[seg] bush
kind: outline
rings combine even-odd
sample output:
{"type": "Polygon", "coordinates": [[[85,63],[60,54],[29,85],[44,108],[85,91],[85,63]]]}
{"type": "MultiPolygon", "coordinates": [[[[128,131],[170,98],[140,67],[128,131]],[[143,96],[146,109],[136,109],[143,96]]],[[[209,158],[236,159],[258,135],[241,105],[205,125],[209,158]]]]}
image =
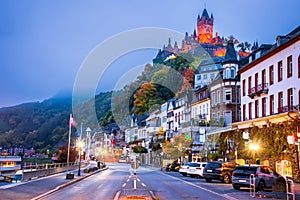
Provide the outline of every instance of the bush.
{"type": "Polygon", "coordinates": [[[140,146],[137,146],[133,147],[133,152],[136,153],[146,153],[149,151],[144,147],[140,146]]]}

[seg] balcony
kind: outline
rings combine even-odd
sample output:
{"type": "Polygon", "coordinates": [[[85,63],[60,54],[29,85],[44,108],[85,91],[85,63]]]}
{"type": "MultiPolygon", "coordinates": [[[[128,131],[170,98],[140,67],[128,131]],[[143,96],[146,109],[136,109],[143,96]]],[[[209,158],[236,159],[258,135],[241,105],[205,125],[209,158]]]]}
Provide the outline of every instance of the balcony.
{"type": "Polygon", "coordinates": [[[268,83],[262,83],[264,84],[260,84],[250,89],[249,88],[248,95],[252,100],[255,96],[260,96],[262,94],[267,94],[268,92],[268,83]]]}
{"type": "Polygon", "coordinates": [[[293,112],[299,111],[299,105],[295,106],[291,105],[285,105],[287,106],[279,107],[278,109],[278,113],[293,112]]]}

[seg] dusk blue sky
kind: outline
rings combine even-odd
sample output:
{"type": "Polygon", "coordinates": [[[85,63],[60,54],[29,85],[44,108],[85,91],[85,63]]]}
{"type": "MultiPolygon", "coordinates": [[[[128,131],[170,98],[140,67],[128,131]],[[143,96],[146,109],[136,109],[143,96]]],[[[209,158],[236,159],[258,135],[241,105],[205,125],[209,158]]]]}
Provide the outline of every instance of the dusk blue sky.
{"type": "MultiPolygon", "coordinates": [[[[65,0],[61,1],[45,0],[41,1],[37,0],[18,1],[14,0],[1,0],[0,6],[0,107],[16,105],[21,103],[44,100],[63,90],[71,90],[77,73],[84,60],[97,45],[116,34],[136,28],[151,27],[156,27],[172,29],[184,33],[192,33],[196,25],[196,18],[203,10],[205,5],[209,15],[213,12],[214,20],[214,31],[225,37],[232,35],[240,41],[252,42],[256,40],[261,44],[266,43],[273,44],[277,35],[285,35],[300,25],[299,0],[253,0],[249,1],[231,0],[211,0],[207,1],[195,0],[182,1],[160,0],[143,1],[141,0],[121,1],[112,0],[108,1],[87,1],[65,0]]],[[[106,74],[99,82],[98,91],[108,91],[114,88],[115,82],[132,67],[150,63],[157,52],[156,50],[147,50],[136,52],[123,56],[112,64],[106,74]]]]}

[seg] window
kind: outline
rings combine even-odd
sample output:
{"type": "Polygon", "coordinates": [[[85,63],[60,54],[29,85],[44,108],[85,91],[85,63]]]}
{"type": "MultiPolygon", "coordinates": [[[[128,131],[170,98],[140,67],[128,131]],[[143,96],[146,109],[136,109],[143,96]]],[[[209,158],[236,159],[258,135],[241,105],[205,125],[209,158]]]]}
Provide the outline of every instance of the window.
{"type": "Polygon", "coordinates": [[[181,118],[183,121],[184,117],[183,111],[182,110],[181,118]]]}
{"type": "Polygon", "coordinates": [[[214,91],[212,94],[212,104],[214,107],[215,103],[215,97],[216,95],[214,91]]]}
{"type": "Polygon", "coordinates": [[[238,89],[236,89],[236,103],[240,103],[240,90],[238,89]]]}
{"type": "Polygon", "coordinates": [[[177,112],[175,115],[175,122],[177,122],[177,112]]]}
{"type": "Polygon", "coordinates": [[[255,82],[254,84],[255,88],[255,92],[257,90],[258,82],[258,73],[255,73],[255,82]]]}
{"type": "Polygon", "coordinates": [[[265,117],[266,115],[266,98],[264,98],[266,97],[262,98],[262,117],[265,117]]]}
{"type": "Polygon", "coordinates": [[[216,75],[212,73],[211,75],[210,73],[210,79],[213,80],[215,76],[216,75]]]}
{"type": "Polygon", "coordinates": [[[252,76],[248,77],[248,94],[250,94],[252,82],[251,84],[251,77],[252,76]]]}
{"type": "Polygon", "coordinates": [[[230,78],[230,69],[228,68],[226,68],[226,72],[225,70],[226,74],[225,78],[226,76],[226,78],[230,78]]]}
{"type": "Polygon", "coordinates": [[[206,114],[208,114],[208,111],[209,107],[207,102],[206,107],[206,114]]]}
{"type": "Polygon", "coordinates": [[[270,115],[274,114],[274,95],[270,95],[270,115]]]}
{"type": "Polygon", "coordinates": [[[291,88],[287,90],[288,100],[287,98],[288,102],[288,107],[290,110],[293,106],[293,88],[291,88]]]}
{"type": "Polygon", "coordinates": [[[274,81],[274,67],[272,64],[269,68],[269,84],[272,85],[273,85],[274,81]]]}
{"type": "Polygon", "coordinates": [[[252,103],[251,102],[248,104],[249,108],[248,108],[249,110],[248,115],[249,113],[248,119],[251,120],[252,118],[252,103]]]}
{"type": "Polygon", "coordinates": [[[234,78],[235,76],[235,68],[231,68],[230,72],[231,70],[231,78],[234,78]]]}
{"type": "Polygon", "coordinates": [[[262,82],[264,88],[265,86],[264,85],[266,82],[266,71],[264,68],[262,71],[262,82]]]}
{"type": "Polygon", "coordinates": [[[246,105],[244,103],[242,109],[243,107],[243,112],[242,110],[243,114],[243,121],[247,120],[246,119],[246,105]]]}
{"type": "Polygon", "coordinates": [[[220,104],[220,90],[218,90],[217,93],[217,103],[220,104]]]}
{"type": "Polygon", "coordinates": [[[278,109],[280,109],[280,111],[283,107],[283,92],[279,92],[278,95],[278,109]]]}
{"type": "MultiPolygon", "coordinates": [[[[300,78],[300,56],[299,54],[298,61],[298,78],[300,78]]],[[[300,102],[299,101],[299,103],[300,103],[300,102]]]]}
{"type": "Polygon", "coordinates": [[[199,74],[198,76],[197,74],[197,79],[198,81],[201,80],[201,74],[199,74]]]}
{"type": "Polygon", "coordinates": [[[246,94],[245,90],[246,88],[246,82],[245,78],[242,82],[242,95],[245,96],[246,94]]]}
{"type": "Polygon", "coordinates": [[[231,103],[231,90],[230,89],[226,89],[225,92],[225,102],[227,103],[231,103]]]}
{"type": "Polygon", "coordinates": [[[278,64],[278,82],[282,81],[283,72],[282,61],[279,61],[278,64]]]}
{"type": "Polygon", "coordinates": [[[199,114],[202,114],[201,111],[202,106],[200,104],[199,109],[199,114]]]}
{"type": "Polygon", "coordinates": [[[287,78],[293,77],[292,76],[292,56],[289,56],[287,59],[287,78]]]}
{"type": "Polygon", "coordinates": [[[203,77],[203,79],[207,79],[207,74],[204,74],[203,77]]]}
{"type": "Polygon", "coordinates": [[[258,118],[259,116],[259,101],[257,100],[255,100],[255,118],[258,118]]]}

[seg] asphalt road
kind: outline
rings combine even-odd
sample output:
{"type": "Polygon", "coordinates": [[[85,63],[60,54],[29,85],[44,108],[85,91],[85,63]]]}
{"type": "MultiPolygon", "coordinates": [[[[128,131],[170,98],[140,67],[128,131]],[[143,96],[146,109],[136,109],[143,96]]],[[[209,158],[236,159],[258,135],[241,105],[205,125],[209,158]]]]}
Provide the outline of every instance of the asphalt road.
{"type": "MultiPolygon", "coordinates": [[[[147,167],[139,167],[136,171],[136,188],[134,191],[134,171],[129,164],[113,163],[108,163],[109,169],[91,175],[83,174],[78,178],[76,170],[74,180],[66,180],[66,174],[62,174],[38,179],[27,182],[23,184],[17,184],[13,187],[7,188],[0,187],[0,199],[13,200],[17,199],[24,200],[34,200],[38,199],[53,200],[66,200],[70,199],[89,200],[117,200],[124,199],[125,196],[145,196],[149,199],[169,200],[170,199],[179,200],[183,199],[194,200],[198,200],[202,199],[207,200],[230,199],[228,200],[255,199],[250,196],[248,188],[240,191],[234,190],[230,184],[225,184],[215,180],[211,183],[206,183],[204,179],[185,177],[176,172],[163,172],[158,169],[147,167]]],[[[266,199],[278,199],[270,195],[267,191],[266,199]]]]}

